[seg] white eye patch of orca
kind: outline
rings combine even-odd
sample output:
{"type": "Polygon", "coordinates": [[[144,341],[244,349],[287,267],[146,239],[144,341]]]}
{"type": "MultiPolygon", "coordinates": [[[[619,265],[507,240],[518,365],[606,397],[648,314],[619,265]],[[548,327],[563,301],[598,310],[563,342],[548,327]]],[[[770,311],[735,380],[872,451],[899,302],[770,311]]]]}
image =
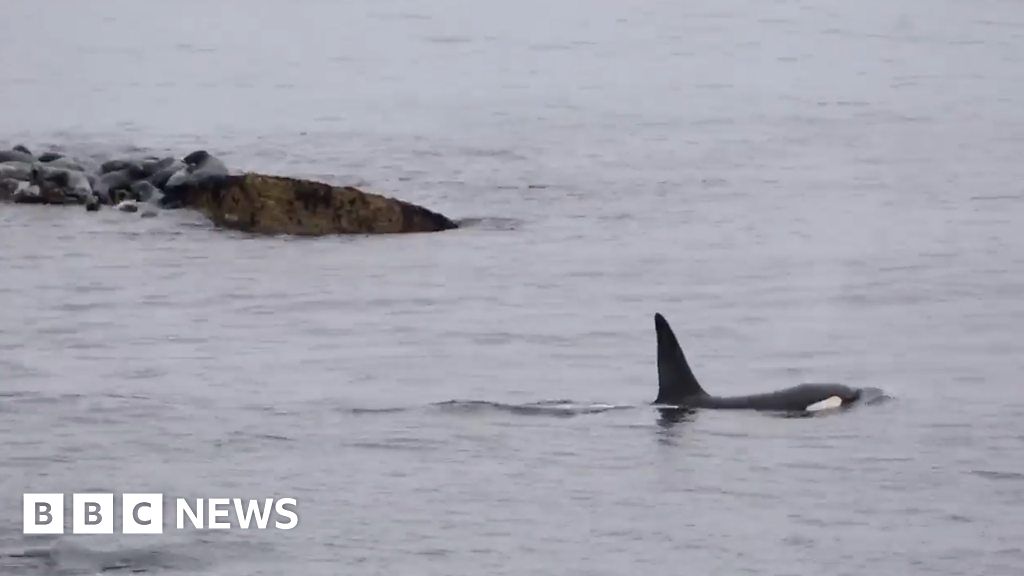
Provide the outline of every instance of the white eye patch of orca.
{"type": "Polygon", "coordinates": [[[841,397],[833,395],[823,400],[814,403],[806,407],[805,411],[813,412],[841,407],[843,401],[841,397]]]}

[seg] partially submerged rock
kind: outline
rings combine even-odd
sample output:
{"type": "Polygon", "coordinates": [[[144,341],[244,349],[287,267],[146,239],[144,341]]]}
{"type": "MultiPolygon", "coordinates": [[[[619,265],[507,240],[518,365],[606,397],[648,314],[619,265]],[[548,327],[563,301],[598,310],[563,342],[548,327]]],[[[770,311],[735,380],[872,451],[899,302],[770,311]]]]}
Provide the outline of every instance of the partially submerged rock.
{"type": "Polygon", "coordinates": [[[161,190],[166,187],[171,177],[181,170],[187,167],[182,161],[172,159],[166,166],[158,167],[146,180],[161,190]]]}
{"type": "Polygon", "coordinates": [[[14,203],[27,204],[43,204],[48,203],[48,199],[44,197],[42,191],[38,185],[25,183],[19,186],[13,193],[11,197],[14,203]]]}
{"type": "Polygon", "coordinates": [[[8,161],[25,162],[30,163],[34,161],[34,158],[31,153],[27,152],[25,148],[21,146],[17,146],[9,150],[0,150],[0,162],[10,162],[8,161]]]}
{"type": "Polygon", "coordinates": [[[334,187],[324,183],[251,173],[200,182],[169,191],[162,201],[163,205],[174,204],[199,210],[220,226],[254,233],[306,235],[429,232],[453,229],[457,226],[447,217],[422,207],[399,200],[365,192],[353,187],[334,187]]]}
{"type": "Polygon", "coordinates": [[[42,156],[39,161],[49,166],[55,168],[60,168],[73,171],[85,172],[83,165],[73,160],[63,157],[58,157],[51,160],[44,160],[42,156]]]}
{"type": "Polygon", "coordinates": [[[134,199],[143,202],[149,202],[159,198],[162,193],[156,186],[145,180],[134,182],[130,187],[130,192],[134,199]]]}
{"type": "MultiPolygon", "coordinates": [[[[99,164],[96,158],[78,159],[47,151],[37,160],[27,148],[19,146],[0,153],[0,201],[41,204],[84,204],[87,211],[99,210],[101,203],[128,212],[138,212],[144,206],[171,208],[187,207],[200,210],[220,226],[256,233],[307,235],[424,232],[447,230],[457,226],[447,217],[416,205],[349,187],[335,187],[324,183],[258,174],[230,175],[224,163],[204,150],[194,152],[181,159],[153,157],[113,159],[99,164]]],[[[151,217],[157,213],[143,209],[142,217],[151,217]]]]}
{"type": "Polygon", "coordinates": [[[176,189],[200,184],[225,178],[229,173],[224,163],[204,150],[200,150],[190,154],[183,159],[184,166],[178,170],[166,181],[164,188],[171,192],[176,189]]]}
{"type": "Polygon", "coordinates": [[[92,195],[93,191],[90,183],[87,177],[83,172],[58,168],[52,168],[45,165],[37,165],[32,176],[33,181],[41,184],[45,183],[50,186],[61,190],[63,195],[82,201],[92,195]]]}
{"type": "Polygon", "coordinates": [[[31,162],[11,161],[0,162],[0,178],[11,178],[16,180],[25,181],[31,180],[33,172],[33,166],[31,162]]]}
{"type": "Polygon", "coordinates": [[[122,200],[116,207],[116,209],[123,212],[127,212],[131,213],[138,212],[139,208],[137,204],[134,200],[122,200]]]}
{"type": "Polygon", "coordinates": [[[12,201],[14,194],[24,187],[28,187],[28,183],[17,179],[6,177],[0,177],[0,201],[12,201]]]}

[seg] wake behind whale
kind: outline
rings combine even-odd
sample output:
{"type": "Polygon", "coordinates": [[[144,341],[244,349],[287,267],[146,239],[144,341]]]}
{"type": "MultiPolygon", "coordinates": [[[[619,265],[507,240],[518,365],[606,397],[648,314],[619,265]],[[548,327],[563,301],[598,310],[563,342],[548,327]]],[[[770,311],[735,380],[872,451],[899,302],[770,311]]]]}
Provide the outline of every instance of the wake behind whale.
{"type": "MultiPolygon", "coordinates": [[[[869,387],[857,388],[835,383],[807,383],[766,393],[731,397],[714,396],[705,391],[695,377],[672,329],[662,314],[655,314],[657,344],[658,394],[653,404],[657,410],[688,415],[697,409],[741,409],[776,413],[783,416],[807,416],[844,410],[856,405],[874,404],[890,399],[881,389],[869,387]]],[[[596,414],[639,407],[626,404],[583,402],[564,399],[515,404],[481,400],[449,400],[430,404],[429,408],[452,414],[504,413],[528,416],[568,417],[596,414]]],[[[388,408],[349,408],[351,414],[384,414],[414,410],[415,407],[392,407],[388,408]]]]}
{"type": "Polygon", "coordinates": [[[437,403],[433,406],[448,412],[463,413],[472,413],[493,411],[530,416],[545,416],[568,417],[591,414],[599,414],[615,410],[630,409],[634,406],[598,403],[575,402],[571,400],[550,400],[519,404],[512,404],[484,401],[468,400],[452,400],[445,402],[437,403]]]}
{"type": "Polygon", "coordinates": [[[421,410],[436,410],[444,413],[469,415],[474,414],[501,413],[528,416],[569,417],[603,413],[616,410],[631,409],[636,406],[590,402],[579,402],[567,399],[545,400],[523,403],[508,403],[480,400],[464,400],[455,399],[428,404],[424,406],[370,408],[346,408],[346,412],[356,415],[378,415],[391,414],[421,410]]]}

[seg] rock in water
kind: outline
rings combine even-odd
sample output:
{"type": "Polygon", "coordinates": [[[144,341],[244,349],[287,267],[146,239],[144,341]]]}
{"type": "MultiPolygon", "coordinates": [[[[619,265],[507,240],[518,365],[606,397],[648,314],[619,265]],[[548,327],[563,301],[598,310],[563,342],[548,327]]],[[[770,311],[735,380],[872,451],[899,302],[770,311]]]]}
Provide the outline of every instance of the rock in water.
{"type": "Polygon", "coordinates": [[[41,156],[40,161],[50,167],[82,172],[86,171],[82,164],[66,157],[59,157],[49,160],[43,160],[41,156]]]}
{"type": "Polygon", "coordinates": [[[0,201],[11,201],[13,196],[20,188],[29,186],[26,182],[12,178],[0,177],[0,201]]]}
{"type": "Polygon", "coordinates": [[[204,185],[227,177],[228,172],[223,162],[203,150],[199,150],[190,154],[183,159],[184,167],[178,170],[167,179],[163,188],[168,191],[188,186],[204,185]]]}
{"type": "Polygon", "coordinates": [[[135,181],[132,177],[130,168],[118,171],[110,172],[101,175],[93,190],[99,195],[101,202],[106,203],[115,204],[121,199],[115,192],[122,190],[126,192],[130,191],[131,184],[135,181]]]}
{"type": "Polygon", "coordinates": [[[100,208],[100,202],[99,198],[95,195],[91,195],[86,201],[85,205],[86,211],[98,211],[100,208]]]}
{"type": "Polygon", "coordinates": [[[165,181],[163,187],[166,190],[178,189],[186,184],[189,174],[189,168],[184,166],[183,166],[168,177],[165,181]]]}
{"type": "Polygon", "coordinates": [[[34,179],[38,184],[46,183],[55,187],[62,189],[62,194],[82,202],[94,193],[86,175],[82,172],[57,168],[52,168],[47,165],[37,165],[34,171],[34,179]]]}
{"type": "Polygon", "coordinates": [[[171,162],[166,166],[155,171],[152,175],[147,178],[149,182],[158,188],[162,189],[167,185],[169,180],[174,174],[187,167],[183,162],[177,160],[171,159],[171,162]]]}
{"type": "Polygon", "coordinates": [[[131,200],[125,200],[121,202],[115,207],[120,211],[132,213],[137,212],[139,208],[135,201],[131,200]]]}
{"type": "Polygon", "coordinates": [[[72,204],[77,203],[84,199],[85,192],[76,188],[69,187],[69,174],[57,174],[54,179],[47,179],[42,176],[42,171],[38,169],[33,169],[29,180],[0,176],[0,201],[11,201],[15,203],[36,204],[72,204]]]}
{"type": "Polygon", "coordinates": [[[158,215],[157,211],[153,210],[149,209],[151,210],[146,210],[142,212],[141,211],[140,217],[143,218],[152,218],[157,216],[158,215]]]}
{"type": "Polygon", "coordinates": [[[9,161],[32,163],[35,159],[31,154],[17,149],[11,149],[13,150],[4,151],[0,150],[0,162],[11,162],[9,161]]]}
{"type": "Polygon", "coordinates": [[[32,180],[33,168],[33,163],[14,161],[7,162],[0,162],[0,178],[11,178],[16,180],[27,181],[32,180]]]}
{"type": "Polygon", "coordinates": [[[151,158],[147,159],[142,162],[142,171],[146,178],[148,178],[160,171],[165,169],[171,166],[177,162],[173,157],[167,157],[163,158],[151,158]]]}
{"type": "Polygon", "coordinates": [[[135,199],[141,202],[149,202],[153,200],[158,199],[161,193],[156,187],[146,180],[141,180],[131,184],[130,190],[135,199]]]}
{"type": "Polygon", "coordinates": [[[184,160],[189,167],[189,178],[190,182],[198,184],[208,181],[220,179],[226,177],[228,173],[227,169],[223,162],[203,151],[199,151],[189,155],[184,160]]]}
{"type": "Polygon", "coordinates": [[[112,172],[129,171],[141,171],[141,162],[134,161],[129,159],[114,159],[102,163],[100,167],[100,175],[112,172]]]}
{"type": "Polygon", "coordinates": [[[39,186],[32,184],[26,184],[23,186],[19,186],[12,195],[12,199],[14,203],[31,204],[43,204],[47,203],[45,198],[43,197],[39,186]]]}
{"type": "Polygon", "coordinates": [[[59,153],[50,151],[42,154],[38,157],[38,161],[45,163],[54,161],[63,158],[63,155],[59,153]]]}
{"type": "Polygon", "coordinates": [[[430,232],[457,228],[456,224],[446,217],[414,204],[362,191],[352,187],[333,187],[324,183],[256,174],[245,174],[190,184],[169,192],[160,203],[165,206],[179,205],[198,209],[218,225],[243,231],[268,234],[316,235],[338,234],[430,232]]]}

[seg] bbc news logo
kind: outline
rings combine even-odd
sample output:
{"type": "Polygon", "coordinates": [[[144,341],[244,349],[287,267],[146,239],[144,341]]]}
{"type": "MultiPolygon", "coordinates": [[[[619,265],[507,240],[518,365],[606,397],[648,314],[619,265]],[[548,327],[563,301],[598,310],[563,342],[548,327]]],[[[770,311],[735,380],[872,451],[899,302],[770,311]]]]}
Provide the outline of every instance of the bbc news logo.
{"type": "MultiPolygon", "coordinates": [[[[174,503],[174,527],[181,531],[188,525],[196,529],[269,529],[290,530],[298,525],[297,501],[293,498],[265,499],[216,498],[198,499],[175,498],[174,503]]],[[[116,517],[114,493],[74,493],[71,498],[71,530],[73,534],[114,534],[116,517]]],[[[157,493],[123,493],[121,497],[120,529],[122,534],[162,534],[164,530],[164,495],[157,493]]],[[[23,497],[23,534],[65,534],[65,498],[63,493],[25,493],[23,497]]]]}

